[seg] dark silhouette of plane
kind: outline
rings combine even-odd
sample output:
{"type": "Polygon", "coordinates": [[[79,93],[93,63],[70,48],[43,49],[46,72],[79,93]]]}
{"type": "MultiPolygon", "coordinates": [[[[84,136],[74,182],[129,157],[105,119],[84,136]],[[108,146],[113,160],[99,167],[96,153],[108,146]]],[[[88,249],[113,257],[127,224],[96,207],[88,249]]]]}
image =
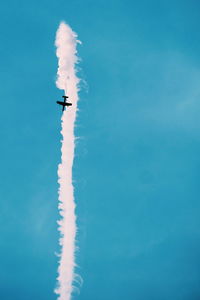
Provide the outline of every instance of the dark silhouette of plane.
{"type": "Polygon", "coordinates": [[[56,102],[57,104],[62,105],[62,113],[64,111],[66,106],[72,106],[72,103],[67,102],[67,98],[70,98],[67,96],[61,96],[65,99],[64,100],[63,102],[59,101],[56,102]]]}

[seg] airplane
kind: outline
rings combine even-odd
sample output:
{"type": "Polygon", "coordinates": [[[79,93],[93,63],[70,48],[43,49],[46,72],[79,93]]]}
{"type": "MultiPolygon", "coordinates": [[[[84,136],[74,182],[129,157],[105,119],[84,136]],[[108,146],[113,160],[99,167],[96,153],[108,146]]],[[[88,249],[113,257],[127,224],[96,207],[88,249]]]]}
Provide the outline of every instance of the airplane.
{"type": "Polygon", "coordinates": [[[67,96],[61,96],[65,99],[64,100],[63,102],[59,101],[56,101],[56,103],[63,106],[62,109],[62,113],[64,111],[66,106],[72,106],[72,103],[67,102],[67,98],[70,98],[67,96]]]}

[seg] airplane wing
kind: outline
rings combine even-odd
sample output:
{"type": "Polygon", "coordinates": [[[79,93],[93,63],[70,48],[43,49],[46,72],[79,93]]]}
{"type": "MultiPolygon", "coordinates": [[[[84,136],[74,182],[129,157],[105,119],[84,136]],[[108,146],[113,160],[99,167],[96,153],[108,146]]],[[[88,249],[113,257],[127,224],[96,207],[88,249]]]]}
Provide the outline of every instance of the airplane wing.
{"type": "Polygon", "coordinates": [[[65,109],[65,106],[72,106],[72,103],[65,102],[67,101],[66,97],[67,98],[69,97],[65,96],[66,98],[65,97],[64,102],[58,101],[56,101],[57,104],[62,105],[62,113],[65,109]]]}
{"type": "Polygon", "coordinates": [[[65,103],[66,102],[57,101],[57,104],[64,105],[65,103]]]}

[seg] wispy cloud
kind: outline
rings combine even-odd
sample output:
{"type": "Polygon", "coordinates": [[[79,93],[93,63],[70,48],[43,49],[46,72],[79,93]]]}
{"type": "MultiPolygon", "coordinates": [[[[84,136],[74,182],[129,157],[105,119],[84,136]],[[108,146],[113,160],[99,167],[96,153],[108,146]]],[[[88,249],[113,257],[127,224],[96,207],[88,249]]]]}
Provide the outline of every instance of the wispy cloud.
{"type": "Polygon", "coordinates": [[[62,137],[61,158],[61,162],[58,167],[59,197],[59,209],[61,218],[58,222],[59,226],[61,251],[58,272],[58,286],[55,291],[59,295],[58,300],[67,300],[71,299],[71,294],[73,290],[73,283],[76,279],[75,270],[75,254],[76,222],[75,208],[74,195],[74,190],[72,182],[72,169],[74,157],[75,138],[74,133],[74,128],[77,108],[78,94],[78,84],[79,80],[76,75],[75,65],[78,61],[76,47],[78,42],[77,36],[68,25],[62,22],[57,31],[55,44],[57,48],[56,53],[58,60],[58,68],[56,85],[60,89],[64,90],[66,95],[68,95],[72,106],[63,113],[61,120],[62,127],[61,131],[62,137]]]}

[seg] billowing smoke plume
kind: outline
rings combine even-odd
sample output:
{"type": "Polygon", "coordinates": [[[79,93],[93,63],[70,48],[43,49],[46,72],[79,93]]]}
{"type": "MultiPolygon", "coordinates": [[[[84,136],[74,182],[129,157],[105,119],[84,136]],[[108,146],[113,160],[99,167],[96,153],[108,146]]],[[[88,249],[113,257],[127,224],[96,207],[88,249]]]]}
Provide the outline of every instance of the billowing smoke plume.
{"type": "Polygon", "coordinates": [[[68,25],[62,22],[57,31],[55,44],[57,48],[56,53],[58,60],[58,68],[56,85],[60,89],[64,90],[65,95],[69,96],[69,101],[73,104],[64,111],[61,120],[62,128],[61,132],[62,136],[61,158],[61,162],[58,167],[59,197],[59,210],[61,218],[58,222],[59,226],[61,251],[58,270],[58,284],[55,292],[59,295],[57,300],[70,300],[73,289],[73,282],[75,278],[75,248],[76,226],[75,206],[72,179],[72,169],[74,157],[75,138],[74,133],[74,128],[77,108],[78,94],[78,84],[79,80],[76,75],[75,65],[78,60],[76,54],[77,52],[76,47],[78,42],[77,36],[68,25]]]}

